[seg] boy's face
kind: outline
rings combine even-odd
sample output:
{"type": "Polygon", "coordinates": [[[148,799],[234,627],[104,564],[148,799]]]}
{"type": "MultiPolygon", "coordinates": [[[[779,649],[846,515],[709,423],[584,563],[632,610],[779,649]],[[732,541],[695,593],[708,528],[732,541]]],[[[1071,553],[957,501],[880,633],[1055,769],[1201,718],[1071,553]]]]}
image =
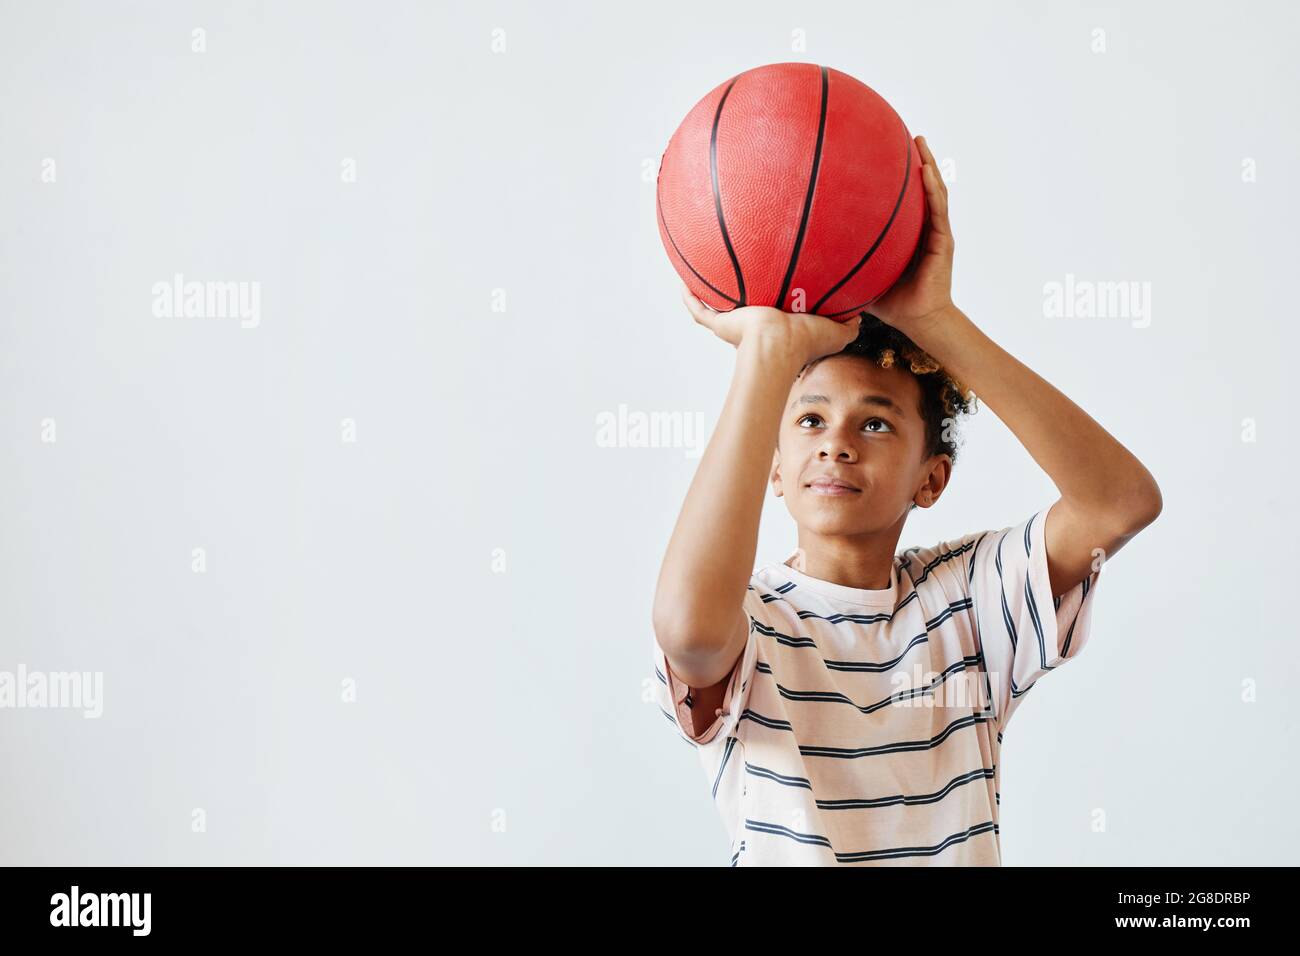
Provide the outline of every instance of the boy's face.
{"type": "Polygon", "coordinates": [[[883,531],[897,524],[900,530],[912,503],[925,508],[936,502],[948,479],[952,462],[947,454],[925,456],[925,424],[920,411],[921,389],[915,375],[896,367],[884,369],[861,357],[837,355],[824,359],[793,383],[782,420],[771,475],[772,488],[782,497],[801,530],[820,535],[850,535],[883,531]],[[839,478],[857,490],[827,488],[817,479],[839,478]]]}

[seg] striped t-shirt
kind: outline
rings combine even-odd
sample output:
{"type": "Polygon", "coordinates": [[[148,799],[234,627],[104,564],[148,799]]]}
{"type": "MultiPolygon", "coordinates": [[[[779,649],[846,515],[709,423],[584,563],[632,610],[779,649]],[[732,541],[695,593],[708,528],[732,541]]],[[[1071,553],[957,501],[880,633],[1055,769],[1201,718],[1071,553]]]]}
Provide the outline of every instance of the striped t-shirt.
{"type": "Polygon", "coordinates": [[[896,556],[888,589],[858,589],[813,578],[783,563],[755,570],[743,602],[751,622],[748,640],[713,721],[697,735],[692,734],[693,690],[673,677],[657,641],[653,642],[659,707],[681,736],[699,751],[710,790],[730,835],[730,865],[999,865],[999,751],[1006,722],[1038,679],[1084,649],[1099,569],[1057,599],[1051,595],[1044,537],[1045,508],[1017,526],[972,534],[931,548],[913,547],[896,556]]]}

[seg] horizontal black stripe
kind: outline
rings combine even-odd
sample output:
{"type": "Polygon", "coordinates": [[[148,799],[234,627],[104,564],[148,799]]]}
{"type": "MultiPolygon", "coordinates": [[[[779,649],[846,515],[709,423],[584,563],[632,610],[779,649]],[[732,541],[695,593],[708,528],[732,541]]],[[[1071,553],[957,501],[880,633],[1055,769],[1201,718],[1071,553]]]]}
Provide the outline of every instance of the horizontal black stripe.
{"type": "Polygon", "coordinates": [[[831,845],[828,839],[822,835],[801,833],[790,828],[774,823],[745,819],[746,829],[757,832],[762,832],[782,836],[806,844],[823,846],[829,849],[831,845]]]}
{"type": "Polygon", "coordinates": [[[760,725],[779,730],[793,732],[793,728],[789,721],[782,720],[774,718],[770,718],[748,708],[743,711],[740,721],[749,720],[760,725]]]}
{"type": "Polygon", "coordinates": [[[854,708],[864,715],[870,714],[880,709],[928,695],[955,674],[965,671],[968,667],[978,664],[980,659],[977,655],[966,657],[949,665],[928,685],[898,692],[871,704],[863,705],[856,704],[847,696],[837,691],[795,690],[776,682],[777,690],[783,698],[796,702],[813,702],[845,704],[854,708]]]}
{"type": "Polygon", "coordinates": [[[767,768],[756,766],[746,761],[744,766],[746,773],[773,781],[784,786],[797,787],[812,790],[811,781],[803,777],[781,774],[767,768]]]}
{"type": "Polygon", "coordinates": [[[955,844],[964,842],[973,837],[990,831],[997,835],[998,825],[991,820],[951,835],[936,845],[930,846],[903,847],[875,850],[835,853],[838,862],[845,863],[863,862],[881,859],[895,859],[914,856],[930,856],[935,855],[955,844]]]}
{"type": "MultiPolygon", "coordinates": [[[[752,628],[786,646],[799,647],[816,647],[816,641],[812,638],[786,634],[759,620],[751,614],[750,619],[752,628]]],[[[884,613],[870,616],[852,615],[836,615],[825,617],[811,613],[799,613],[800,620],[816,619],[835,625],[846,623],[858,624],[877,623],[884,623],[892,620],[893,615],[884,613]]],[[[971,609],[973,601],[968,597],[948,603],[938,614],[926,621],[927,634],[948,620],[957,612],[971,609]]]]}
{"type": "Polygon", "coordinates": [[[825,665],[828,670],[848,672],[854,672],[877,673],[891,670],[896,666],[915,648],[929,642],[928,633],[915,636],[909,643],[897,656],[890,660],[878,662],[856,661],[845,661],[824,659],[825,665]]]}
{"type": "Polygon", "coordinates": [[[799,749],[800,754],[807,757],[823,757],[843,759],[855,759],[892,753],[926,750],[940,746],[957,731],[988,720],[987,716],[975,714],[963,716],[954,721],[938,734],[931,738],[924,740],[904,741],[863,748],[847,748],[810,744],[800,744],[799,749]]]}
{"type": "Polygon", "coordinates": [[[899,805],[920,805],[938,802],[962,785],[981,779],[993,779],[995,775],[994,769],[981,767],[955,777],[941,789],[933,793],[906,795],[900,794],[871,798],[866,797],[816,801],[817,808],[825,810],[865,809],[899,805]]]}

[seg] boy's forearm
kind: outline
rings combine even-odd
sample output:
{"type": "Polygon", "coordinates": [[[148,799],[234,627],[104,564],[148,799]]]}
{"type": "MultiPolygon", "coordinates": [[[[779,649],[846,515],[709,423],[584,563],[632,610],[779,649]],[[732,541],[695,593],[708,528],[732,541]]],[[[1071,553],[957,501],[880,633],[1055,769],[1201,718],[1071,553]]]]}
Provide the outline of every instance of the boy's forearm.
{"type": "Polygon", "coordinates": [[[784,406],[801,364],[782,344],[756,337],[743,339],[738,348],[735,372],[718,421],[698,465],[667,548],[658,581],[654,605],[655,631],[661,639],[678,637],[726,640],[741,604],[754,567],[762,508],[784,406]]]}
{"type": "Polygon", "coordinates": [[[1062,497],[1125,522],[1138,522],[1160,508],[1160,492],[1152,476],[1139,460],[1068,397],[992,341],[955,305],[906,333],[998,415],[1052,480],[1062,497]]]}

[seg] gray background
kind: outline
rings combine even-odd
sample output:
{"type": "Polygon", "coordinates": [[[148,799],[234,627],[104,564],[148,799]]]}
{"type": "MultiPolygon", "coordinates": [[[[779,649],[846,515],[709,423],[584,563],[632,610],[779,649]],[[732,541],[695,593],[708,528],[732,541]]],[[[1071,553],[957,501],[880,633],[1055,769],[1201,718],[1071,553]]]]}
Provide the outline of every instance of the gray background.
{"type": "MultiPolygon", "coordinates": [[[[3,3],[0,37],[0,669],[102,671],[103,717],[66,710],[0,710],[0,862],[30,864],[244,863],[724,864],[727,842],[700,766],[649,698],[651,599],[662,554],[698,459],[686,448],[600,447],[594,423],[606,411],[702,413],[712,428],[729,384],[734,352],[688,319],[654,224],[654,167],[677,122],[715,84],[759,64],[804,59],[850,72],[882,93],[947,166],[957,247],[954,299],[994,339],[1069,395],[1147,464],[1164,490],[1164,515],[1105,568],[1088,651],[1047,681],[1008,730],[1003,758],[1001,835],[1006,864],[1282,864],[1298,849],[1295,682],[1293,444],[1297,163],[1295,15],[1284,3],[1013,4],[683,3],[647,4],[3,3]],[[152,315],[152,283],[186,278],[261,283],[261,323],[152,315]],[[1152,283],[1152,320],[1045,318],[1042,287],[1065,278],[1152,283]],[[207,573],[190,570],[195,547],[207,549],[207,573]],[[356,443],[340,441],[343,418],[356,420],[356,443]],[[41,442],[42,420],[57,422],[57,443],[41,442]],[[206,30],[207,52],[191,51],[192,29],[206,30]]],[[[1018,522],[1056,499],[1053,486],[989,408],[968,422],[964,454],[941,506],[912,515],[899,548],[1018,522]]],[[[783,502],[769,497],[758,562],[781,561],[796,542],[783,502]]]]}

